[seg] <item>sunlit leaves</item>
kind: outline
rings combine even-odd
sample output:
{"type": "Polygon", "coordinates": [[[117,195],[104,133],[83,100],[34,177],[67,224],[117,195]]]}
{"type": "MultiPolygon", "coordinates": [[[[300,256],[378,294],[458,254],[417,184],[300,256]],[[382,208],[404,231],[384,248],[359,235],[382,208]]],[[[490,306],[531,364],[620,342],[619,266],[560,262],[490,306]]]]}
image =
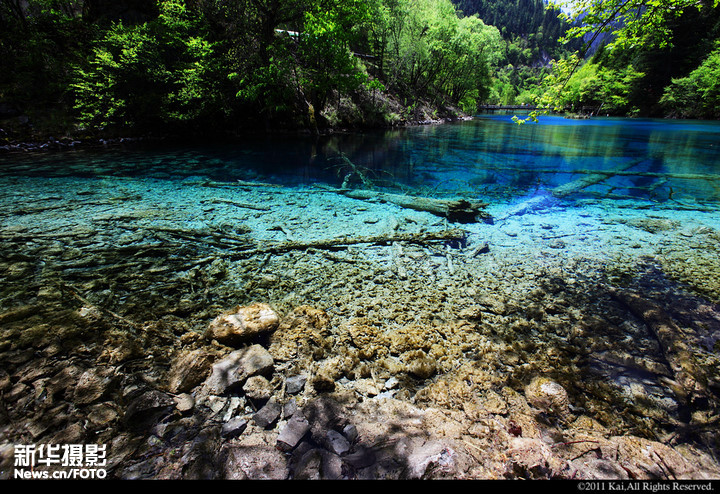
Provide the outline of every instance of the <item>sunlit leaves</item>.
{"type": "Polygon", "coordinates": [[[161,1],[159,17],[153,21],[127,27],[121,23],[114,23],[97,42],[87,62],[77,68],[75,79],[71,87],[74,91],[80,124],[88,129],[125,128],[142,128],[158,123],[171,124],[195,120],[210,107],[213,99],[212,79],[214,53],[212,44],[202,36],[195,18],[189,15],[184,2],[180,0],[161,1]]]}
{"type": "Polygon", "coordinates": [[[490,82],[490,69],[498,61],[501,51],[501,38],[497,29],[487,25],[475,16],[461,17],[451,2],[447,0],[400,0],[392,4],[387,12],[391,35],[387,37],[387,54],[385,67],[389,83],[398,91],[411,99],[427,97],[448,97],[452,103],[461,104],[468,109],[472,109],[480,97],[487,92],[490,82]]]}
{"type": "Polygon", "coordinates": [[[669,22],[679,17],[689,9],[715,8],[720,4],[720,0],[699,1],[695,0],[551,0],[551,6],[562,9],[570,20],[581,21],[566,34],[566,39],[577,38],[591,39],[601,33],[611,32],[613,36],[611,46],[615,48],[625,48],[641,45],[647,47],[663,47],[673,42],[669,22]]]}
{"type": "Polygon", "coordinates": [[[671,84],[666,88],[660,103],[668,113],[676,117],[695,118],[720,118],[720,42],[716,42],[716,48],[703,62],[700,66],[685,77],[674,79],[671,84]]]}

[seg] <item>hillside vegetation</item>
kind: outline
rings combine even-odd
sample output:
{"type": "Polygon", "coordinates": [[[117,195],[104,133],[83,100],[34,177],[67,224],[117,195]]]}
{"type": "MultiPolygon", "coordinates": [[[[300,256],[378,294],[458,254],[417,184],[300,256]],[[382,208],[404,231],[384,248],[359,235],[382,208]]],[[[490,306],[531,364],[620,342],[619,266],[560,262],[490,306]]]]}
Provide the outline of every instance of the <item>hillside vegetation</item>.
{"type": "Polygon", "coordinates": [[[27,139],[53,135],[89,136],[168,135],[222,138],[254,130],[305,130],[316,133],[343,128],[374,128],[472,114],[480,104],[534,104],[597,114],[718,118],[720,70],[720,10],[716,1],[697,4],[686,0],[659,0],[630,3],[617,0],[576,2],[576,16],[540,0],[244,0],[120,0],[3,0],[0,4],[0,140],[27,139]]]}

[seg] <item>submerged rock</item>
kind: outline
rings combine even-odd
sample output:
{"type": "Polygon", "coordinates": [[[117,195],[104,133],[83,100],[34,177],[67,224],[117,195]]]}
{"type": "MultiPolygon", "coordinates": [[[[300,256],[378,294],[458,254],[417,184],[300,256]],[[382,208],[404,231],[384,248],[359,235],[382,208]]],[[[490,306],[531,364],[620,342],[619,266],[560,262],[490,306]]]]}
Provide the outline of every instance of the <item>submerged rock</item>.
{"type": "Polygon", "coordinates": [[[544,412],[564,418],[568,417],[570,413],[570,404],[567,392],[561,385],[556,382],[544,377],[536,377],[532,381],[525,389],[525,395],[528,403],[544,412]]]}
{"type": "Polygon", "coordinates": [[[214,319],[210,324],[206,333],[207,337],[222,343],[231,345],[248,341],[260,335],[273,332],[278,327],[280,320],[278,315],[269,305],[261,303],[254,303],[247,306],[239,306],[235,309],[224,313],[214,319]]]}
{"type": "Polygon", "coordinates": [[[258,412],[254,414],[252,418],[255,424],[262,428],[269,428],[279,419],[282,413],[282,406],[275,398],[271,398],[258,412]]]}
{"type": "Polygon", "coordinates": [[[307,433],[310,429],[310,425],[305,417],[302,413],[295,413],[280,431],[277,440],[277,448],[282,451],[288,451],[294,448],[307,433]]]}
{"type": "Polygon", "coordinates": [[[170,393],[182,393],[187,392],[202,382],[210,373],[212,361],[211,356],[208,352],[201,349],[183,352],[174,362],[170,370],[168,378],[168,385],[170,393]]]}
{"type": "MultiPolygon", "coordinates": [[[[437,370],[437,364],[434,358],[421,354],[419,355],[413,354],[410,359],[407,365],[407,371],[414,376],[421,379],[427,379],[433,376],[437,370]]],[[[409,352],[412,353],[418,353],[416,352],[409,352]]]]}
{"type": "Polygon", "coordinates": [[[236,417],[225,423],[222,427],[221,433],[223,437],[231,439],[240,435],[246,430],[248,423],[245,419],[240,417],[236,417]]]}
{"type": "Polygon", "coordinates": [[[195,404],[195,399],[191,394],[187,393],[182,393],[177,396],[173,398],[176,404],[176,409],[181,413],[185,413],[190,412],[194,408],[195,404]]]}
{"type": "Polygon", "coordinates": [[[212,372],[205,382],[205,386],[210,393],[218,395],[222,394],[229,389],[242,386],[249,377],[266,374],[272,370],[274,365],[274,359],[261,345],[253,345],[252,346],[233,352],[227,357],[216,363],[212,367],[212,372]]]}
{"type": "Polygon", "coordinates": [[[89,369],[81,375],[74,389],[74,400],[76,404],[88,404],[97,401],[107,393],[112,383],[113,377],[113,370],[100,368],[98,369],[89,369]]]}
{"type": "Polygon", "coordinates": [[[156,390],[150,390],[145,392],[133,400],[128,407],[123,418],[126,424],[136,429],[144,428],[149,426],[171,411],[175,404],[171,396],[156,390]]]}
{"type": "Polygon", "coordinates": [[[551,449],[539,439],[531,438],[513,438],[510,442],[508,453],[509,460],[506,474],[506,478],[552,479],[553,468],[558,466],[561,462],[557,458],[553,456],[551,449]]]}

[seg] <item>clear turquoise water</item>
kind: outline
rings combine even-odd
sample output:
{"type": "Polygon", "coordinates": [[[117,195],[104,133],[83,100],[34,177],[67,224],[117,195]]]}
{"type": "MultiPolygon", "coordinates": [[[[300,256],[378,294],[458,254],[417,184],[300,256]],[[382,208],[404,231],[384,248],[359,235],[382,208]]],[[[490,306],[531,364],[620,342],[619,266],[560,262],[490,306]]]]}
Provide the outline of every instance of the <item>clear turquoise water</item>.
{"type": "Polygon", "coordinates": [[[473,121],[459,124],[415,129],[399,133],[386,162],[408,171],[407,180],[421,187],[432,187],[440,191],[470,190],[483,195],[523,193],[539,188],[553,188],[588,176],[589,171],[618,171],[622,173],[584,191],[605,196],[662,202],[672,198],[707,203],[717,203],[720,198],[720,124],[712,122],[614,119],[571,120],[560,117],[542,117],[539,123],[515,124],[509,115],[496,116],[480,116],[473,121]]]}
{"type": "Polygon", "coordinates": [[[481,115],[471,121],[362,134],[341,134],[320,138],[282,136],[249,139],[238,144],[189,147],[158,147],[135,145],[101,150],[38,154],[30,156],[0,155],[0,174],[7,176],[124,176],[178,179],[194,176],[229,182],[258,178],[288,185],[299,185],[323,182],[338,186],[349,170],[343,155],[378,184],[430,195],[448,195],[459,194],[493,200],[522,195],[540,189],[550,189],[590,176],[592,171],[620,172],[581,190],[583,196],[645,201],[661,204],[675,201],[713,206],[720,202],[720,122],[596,118],[585,120],[571,120],[554,116],[542,117],[539,123],[515,124],[509,115],[481,115]]]}
{"type": "MultiPolygon", "coordinates": [[[[660,437],[688,415],[666,380],[664,350],[641,320],[608,294],[607,283],[628,289],[662,305],[683,328],[683,339],[713,379],[712,404],[717,410],[717,358],[720,341],[719,235],[720,225],[720,123],[599,118],[585,121],[543,116],[539,123],[515,124],[509,115],[482,115],[471,121],[361,134],[340,134],[322,138],[275,136],[232,144],[189,147],[134,144],[98,149],[0,155],[0,310],[41,303],[50,311],[90,303],[122,318],[164,327],[146,353],[164,356],[186,329],[165,324],[165,316],[178,317],[202,331],[221,310],[255,301],[268,301],[285,313],[307,304],[329,312],[342,342],[345,322],[361,317],[389,334],[415,326],[448,335],[445,349],[462,365],[470,359],[495,369],[492,387],[510,385],[521,391],[536,373],[553,375],[571,392],[575,407],[615,429],[660,437]],[[338,187],[354,168],[380,184],[401,192],[486,200],[495,221],[462,225],[467,241],[419,246],[397,242],[329,250],[301,249],[271,255],[246,253],[251,246],[266,247],[284,243],[439,231],[452,227],[444,218],[378,201],[360,201],[310,185],[320,182],[338,187]],[[548,193],[583,179],[561,203],[548,193]],[[236,180],[267,182],[291,187],[235,187],[236,180]],[[66,285],[82,298],[57,288],[66,285]],[[457,324],[469,314],[473,324],[457,324]]],[[[0,333],[0,369],[6,350],[16,344],[15,332],[0,333]]],[[[28,337],[56,327],[53,319],[46,325],[32,326],[28,337]]],[[[707,440],[719,445],[714,421],[707,440]]],[[[351,353],[340,342],[334,350],[340,356],[351,353]]],[[[104,341],[104,331],[92,332],[104,341]]]]}

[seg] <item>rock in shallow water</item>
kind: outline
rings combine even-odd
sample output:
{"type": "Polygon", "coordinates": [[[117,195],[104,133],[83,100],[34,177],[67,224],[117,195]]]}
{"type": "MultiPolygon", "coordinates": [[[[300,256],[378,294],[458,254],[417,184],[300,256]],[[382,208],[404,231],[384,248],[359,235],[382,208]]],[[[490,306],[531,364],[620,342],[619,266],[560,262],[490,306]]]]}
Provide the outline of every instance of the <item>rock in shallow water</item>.
{"type": "Polygon", "coordinates": [[[151,425],[161,417],[169,413],[175,404],[171,396],[156,390],[149,390],[133,400],[128,407],[125,413],[124,422],[128,425],[137,428],[149,427],[151,425]]]}
{"type": "Polygon", "coordinates": [[[248,341],[260,335],[274,331],[279,326],[279,316],[269,305],[261,303],[254,303],[247,306],[239,306],[235,309],[224,313],[214,319],[209,326],[206,335],[209,339],[214,339],[221,343],[232,345],[248,341]]]}
{"type": "Polygon", "coordinates": [[[204,384],[209,393],[219,395],[230,389],[242,386],[249,377],[266,374],[272,371],[274,364],[273,357],[261,345],[254,345],[234,352],[212,366],[212,372],[204,384]]]}
{"type": "Polygon", "coordinates": [[[536,377],[525,389],[526,400],[533,406],[545,412],[564,418],[568,417],[570,413],[570,404],[567,392],[560,384],[544,377],[536,377]]]}
{"type": "Polygon", "coordinates": [[[174,361],[169,373],[168,382],[169,391],[173,394],[187,392],[199,384],[207,377],[211,370],[212,358],[209,352],[200,349],[191,351],[184,352],[174,361]]]}
{"type": "Polygon", "coordinates": [[[90,369],[84,372],[80,377],[74,388],[74,401],[78,404],[88,404],[98,400],[106,394],[113,380],[113,370],[100,368],[98,369],[90,369]]]}
{"type": "Polygon", "coordinates": [[[308,432],[310,429],[310,425],[305,417],[302,413],[295,413],[280,431],[277,440],[277,448],[282,451],[289,451],[293,449],[308,432]]]}

